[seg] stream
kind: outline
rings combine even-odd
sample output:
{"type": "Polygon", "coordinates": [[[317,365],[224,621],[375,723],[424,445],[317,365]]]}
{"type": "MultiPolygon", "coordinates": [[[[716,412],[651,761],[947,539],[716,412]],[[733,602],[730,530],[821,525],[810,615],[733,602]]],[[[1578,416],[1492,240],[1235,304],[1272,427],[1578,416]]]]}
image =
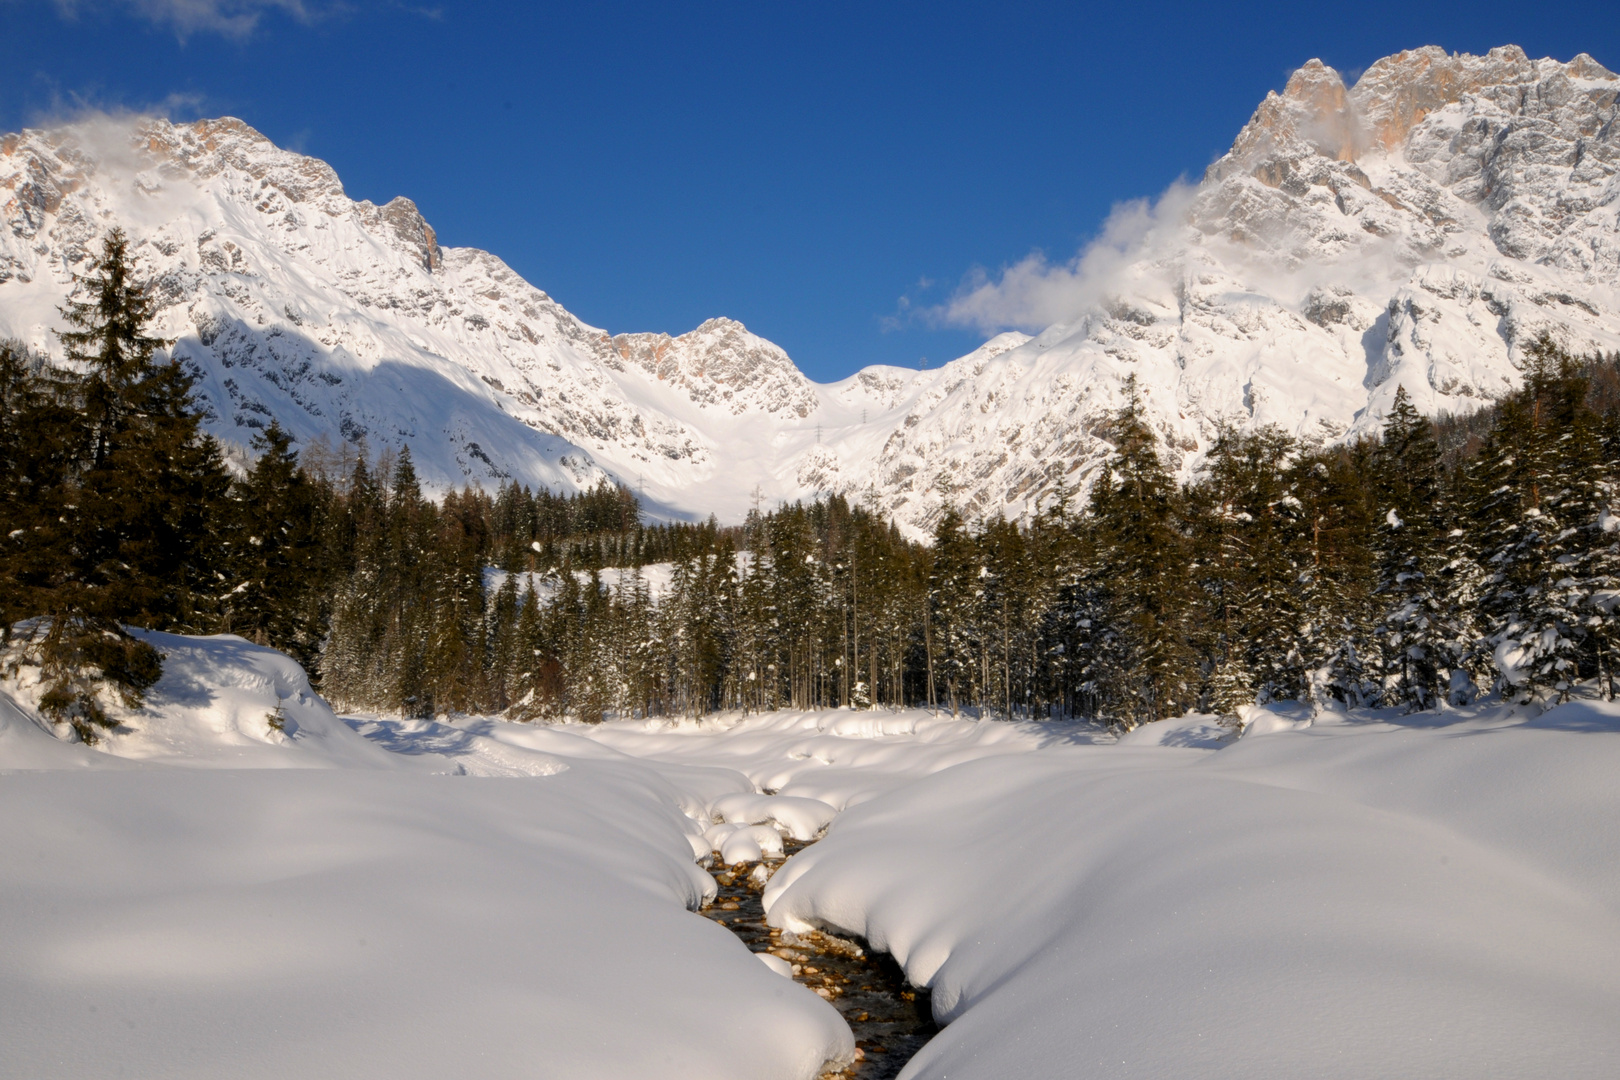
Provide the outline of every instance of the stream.
{"type": "MultiPolygon", "coordinates": [[[[862,942],[819,932],[795,934],[766,926],[762,900],[763,884],[750,879],[747,866],[727,867],[717,863],[711,870],[720,888],[716,900],[701,913],[731,930],[754,952],[768,952],[792,964],[793,978],[837,1007],[856,1036],[856,1062],[844,1071],[823,1074],[824,1080],[890,1080],[939,1029],[932,1019],[928,990],[908,986],[901,968],[888,954],[872,952],[862,942]]],[[[809,844],[790,840],[785,842],[785,855],[789,857],[809,844]]],[[[782,863],[771,860],[773,869],[782,863]]]]}

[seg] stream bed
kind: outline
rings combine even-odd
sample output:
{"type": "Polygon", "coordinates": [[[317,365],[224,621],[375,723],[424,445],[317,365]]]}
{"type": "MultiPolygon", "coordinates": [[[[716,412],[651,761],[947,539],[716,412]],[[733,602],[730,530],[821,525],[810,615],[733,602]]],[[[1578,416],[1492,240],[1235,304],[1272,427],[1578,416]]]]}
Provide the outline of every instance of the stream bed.
{"type": "MultiPolygon", "coordinates": [[[[840,1072],[824,1074],[824,1078],[846,1078],[850,1080],[890,1080],[940,1028],[933,1022],[928,991],[908,985],[900,967],[888,954],[873,952],[862,942],[817,932],[799,935],[766,926],[762,898],[764,882],[750,876],[747,868],[716,865],[711,870],[720,888],[716,900],[701,913],[728,928],[754,952],[768,952],[792,965],[793,978],[830,1002],[841,1013],[855,1035],[857,1048],[855,1064],[840,1072]]],[[[789,840],[784,853],[789,856],[809,845],[789,840]]]]}

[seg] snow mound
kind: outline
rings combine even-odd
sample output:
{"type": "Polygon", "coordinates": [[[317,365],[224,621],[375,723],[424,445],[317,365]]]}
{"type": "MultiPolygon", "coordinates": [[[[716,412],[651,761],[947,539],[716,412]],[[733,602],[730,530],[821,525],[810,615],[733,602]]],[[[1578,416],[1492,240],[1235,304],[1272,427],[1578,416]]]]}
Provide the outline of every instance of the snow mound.
{"type": "Polygon", "coordinates": [[[1602,705],[1595,702],[1580,701],[1560,705],[1526,721],[1528,727],[1549,730],[1620,733],[1620,710],[1610,705],[1602,705]]]}
{"type": "Polygon", "coordinates": [[[134,629],[130,632],[163,654],[163,674],[137,710],[110,703],[107,714],[119,724],[102,735],[95,748],[61,746],[64,754],[49,752],[37,737],[40,733],[55,741],[69,736],[66,725],[54,725],[39,715],[40,669],[25,665],[0,690],[0,768],[54,767],[84,754],[214,768],[393,768],[398,763],[385,751],[350,730],[312,688],[303,667],[284,654],[233,635],[194,637],[134,629]]]}
{"type": "Polygon", "coordinates": [[[1251,738],[1282,732],[1300,731],[1311,727],[1316,720],[1316,713],[1309,704],[1295,701],[1280,701],[1259,705],[1241,706],[1238,711],[1244,737],[1251,738]]]}
{"type": "Polygon", "coordinates": [[[1118,744],[1124,746],[1159,746],[1213,749],[1230,742],[1237,737],[1238,731],[1213,715],[1193,713],[1179,718],[1173,718],[1143,725],[1122,736],[1118,744]]]}
{"type": "Polygon", "coordinates": [[[812,800],[840,810],[953,765],[987,756],[1028,753],[1046,746],[1112,742],[1112,736],[1086,725],[1064,723],[990,722],[931,713],[925,709],[868,712],[784,710],[765,714],[726,713],[700,721],[615,721],[593,726],[569,726],[569,730],[643,760],[707,766],[727,766],[746,776],[753,790],[812,800]]]}
{"type": "Polygon", "coordinates": [[[761,952],[755,954],[766,967],[779,975],[790,978],[792,977],[792,965],[787,961],[768,953],[761,952]]]}
{"type": "Polygon", "coordinates": [[[771,823],[799,842],[813,840],[838,813],[835,808],[817,799],[789,796],[748,795],[739,793],[721,797],[712,804],[712,813],[729,823],[752,825],[771,823]]]}
{"type": "Polygon", "coordinates": [[[1613,793],[1620,762],[1614,707],[1584,705],[1547,713],[1553,728],[1491,717],[1424,728],[1376,722],[1319,724],[1285,737],[1244,738],[1213,752],[1136,746],[1062,748],[964,763],[844,811],[826,839],[787,862],[764,891],[771,925],[857,934],[896,956],[913,982],[930,987],[936,1016],[950,1025],[910,1062],[907,1077],[964,1080],[1010,1076],[1280,1078],[1300,1076],[1614,1076],[1620,1057],[1620,804],[1613,793]]]}
{"type": "Polygon", "coordinates": [[[720,853],[721,861],[728,866],[759,862],[767,858],[780,859],[785,852],[782,837],[775,829],[764,825],[723,824],[713,825],[703,836],[712,849],[720,853]]]}

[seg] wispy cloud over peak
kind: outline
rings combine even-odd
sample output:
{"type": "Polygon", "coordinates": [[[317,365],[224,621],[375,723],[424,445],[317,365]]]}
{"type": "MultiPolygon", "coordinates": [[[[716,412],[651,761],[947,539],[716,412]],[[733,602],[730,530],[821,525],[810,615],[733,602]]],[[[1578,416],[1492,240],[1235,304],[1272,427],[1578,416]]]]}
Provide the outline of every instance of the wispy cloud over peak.
{"type": "Polygon", "coordinates": [[[1126,266],[1166,254],[1182,241],[1181,232],[1196,186],[1179,181],[1155,201],[1142,199],[1116,205],[1097,237],[1068,262],[1054,265],[1041,251],[1034,252],[993,277],[982,268],[974,268],[947,302],[922,310],[926,320],[937,325],[971,327],[989,336],[1010,329],[1036,333],[1052,325],[1069,321],[1103,299],[1110,286],[1117,287],[1120,273],[1126,266]]]}

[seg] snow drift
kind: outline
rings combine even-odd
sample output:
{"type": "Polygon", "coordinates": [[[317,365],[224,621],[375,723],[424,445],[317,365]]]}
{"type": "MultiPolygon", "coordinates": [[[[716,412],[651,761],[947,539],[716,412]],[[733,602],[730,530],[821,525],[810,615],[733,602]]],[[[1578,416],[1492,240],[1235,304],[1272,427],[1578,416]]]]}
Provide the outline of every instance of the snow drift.
{"type": "Polygon", "coordinates": [[[1249,736],[1218,751],[1161,747],[1079,748],[966,763],[844,812],[823,842],[795,858],[772,881],[765,895],[772,925],[858,933],[900,960],[912,981],[931,988],[937,1017],[950,1025],[911,1062],[907,1077],[1103,1076],[1120,1077],[1610,1076],[1620,1064],[1620,821],[1613,780],[1620,765],[1620,708],[1583,705],[1556,711],[1534,726],[1498,714],[1426,729],[1381,723],[1316,723],[1301,731],[1249,736]]]}
{"type": "Polygon", "coordinates": [[[188,1077],[380,1076],[814,1077],[825,1062],[848,1060],[854,1049],[848,1027],[821,998],[765,968],[726,930],[688,912],[715,894],[714,880],[695,866],[693,837],[710,798],[751,788],[726,770],[646,765],[575,735],[514,727],[459,739],[426,723],[390,738],[367,739],[331,714],[290,658],[235,638],[142,634],[165,654],[165,673],[140,710],[119,713],[120,727],[95,748],[64,741],[32,710],[29,672],[0,686],[0,1023],[0,1075],[37,1078],[113,1075],[188,1077]],[[279,702],[285,730],[265,724],[279,702]]]}
{"type": "Polygon", "coordinates": [[[0,1032],[6,1075],[79,1078],[121,1066],[134,1075],[764,1077],[803,1080],[854,1054],[850,1031],[832,1008],[719,926],[688,912],[716,895],[696,861],[753,862],[797,839],[825,836],[770,876],[765,898],[772,924],[857,934],[894,955],[949,1025],[908,1066],[906,1077],[1105,1076],[1612,1076],[1620,1066],[1620,706],[1578,702],[1545,712],[1492,705],[1409,716],[1256,710],[1242,737],[1202,715],[1146,726],[1122,740],[1083,725],[1003,723],[908,712],[812,712],[542,727],[486,719],[333,718],[289,659],[237,639],[147,635],[168,657],[164,678],[98,749],[64,741],[32,713],[28,672],[0,684],[0,1032]],[[280,733],[259,723],[278,702],[289,721],[280,733]]]}

